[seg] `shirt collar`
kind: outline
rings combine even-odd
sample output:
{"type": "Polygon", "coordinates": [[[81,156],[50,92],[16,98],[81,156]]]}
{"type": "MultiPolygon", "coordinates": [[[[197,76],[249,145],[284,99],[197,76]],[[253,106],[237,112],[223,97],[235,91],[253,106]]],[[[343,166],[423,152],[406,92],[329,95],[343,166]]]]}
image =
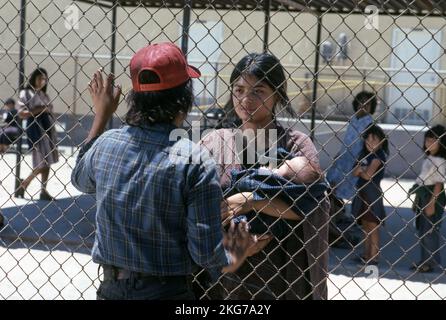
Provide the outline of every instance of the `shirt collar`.
{"type": "Polygon", "coordinates": [[[153,124],[145,124],[140,126],[142,129],[159,132],[164,133],[168,133],[175,129],[181,129],[175,125],[171,123],[155,123],[153,124]]]}

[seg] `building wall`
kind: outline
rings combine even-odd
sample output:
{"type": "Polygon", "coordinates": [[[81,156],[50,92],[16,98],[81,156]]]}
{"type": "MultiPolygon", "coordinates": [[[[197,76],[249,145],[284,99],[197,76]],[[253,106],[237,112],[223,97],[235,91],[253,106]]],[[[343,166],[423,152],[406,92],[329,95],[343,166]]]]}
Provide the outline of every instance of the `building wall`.
{"type": "MultiPolygon", "coordinates": [[[[28,54],[25,61],[26,76],[39,64],[50,72],[50,95],[54,100],[56,112],[75,117],[91,113],[90,101],[86,89],[91,74],[101,66],[107,71],[110,67],[111,27],[111,10],[76,2],[80,12],[79,28],[70,30],[65,27],[64,10],[73,2],[66,0],[57,1],[41,0],[27,3],[27,18],[26,47],[28,54]]],[[[353,96],[363,89],[375,89],[382,100],[379,113],[385,109],[386,90],[390,87],[384,85],[388,80],[385,69],[390,66],[392,33],[397,26],[403,28],[415,28],[419,27],[443,31],[444,18],[428,18],[422,19],[410,17],[398,18],[379,16],[379,30],[368,30],[364,28],[364,16],[356,15],[346,16],[334,15],[324,15],[322,41],[336,39],[341,32],[346,33],[349,40],[349,61],[335,60],[328,64],[321,62],[319,94],[317,104],[318,113],[322,117],[351,114],[351,101],[353,96]],[[362,81],[364,72],[368,72],[366,81],[362,81]]],[[[289,89],[293,107],[302,112],[309,107],[308,100],[311,96],[312,74],[314,68],[317,21],[314,16],[304,13],[272,12],[269,40],[269,50],[280,58],[290,76],[289,89]]],[[[131,56],[136,50],[149,42],[164,41],[174,41],[180,44],[182,17],[182,10],[134,8],[118,8],[117,56],[116,70],[117,82],[122,83],[126,93],[130,88],[129,71],[127,67],[131,56]]],[[[262,12],[212,11],[193,11],[191,25],[204,21],[224,21],[223,40],[220,46],[222,52],[218,60],[217,102],[221,104],[228,99],[228,80],[234,64],[247,53],[262,50],[264,16],[262,12]]],[[[18,72],[19,7],[15,2],[10,1],[0,9],[0,15],[5,18],[0,20],[0,99],[17,96],[18,72]]],[[[435,103],[442,107],[446,98],[442,83],[435,91],[435,103]]],[[[214,94],[214,85],[206,88],[208,97],[214,94]]],[[[445,123],[443,115],[434,119],[433,123],[445,123]]],[[[117,113],[122,116],[126,110],[124,102],[117,113]]],[[[444,70],[444,56],[440,62],[440,69],[444,70]]],[[[442,46],[445,46],[446,36],[442,36],[442,46]]],[[[202,78],[205,82],[216,75],[202,78]]]]}

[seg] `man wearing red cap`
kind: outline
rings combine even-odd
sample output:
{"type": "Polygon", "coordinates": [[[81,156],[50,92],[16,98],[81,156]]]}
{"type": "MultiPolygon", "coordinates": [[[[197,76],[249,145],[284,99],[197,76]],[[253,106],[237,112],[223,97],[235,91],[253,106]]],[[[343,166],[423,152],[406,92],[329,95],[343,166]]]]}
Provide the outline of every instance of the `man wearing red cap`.
{"type": "Polygon", "coordinates": [[[223,235],[220,217],[220,205],[223,198],[214,163],[204,149],[199,149],[201,162],[190,161],[190,150],[197,150],[196,145],[184,138],[174,141],[169,138],[171,131],[181,126],[193,103],[192,79],[200,76],[199,70],[187,64],[185,57],[179,48],[171,43],[160,43],[147,46],[137,52],[130,61],[130,71],[133,88],[127,99],[129,107],[124,128],[104,132],[108,122],[117,108],[121,91],[120,87],[113,89],[113,76],[109,75],[104,82],[100,71],[95,73],[89,87],[95,111],[95,117],[85,145],[81,149],[72,176],[72,183],[83,192],[96,194],[97,205],[95,242],[92,251],[93,261],[101,265],[104,271],[104,280],[97,291],[98,299],[194,299],[191,287],[191,274],[200,266],[207,269],[217,278],[221,272],[234,272],[245,258],[247,248],[253,241],[247,230],[246,222],[231,226],[230,232],[223,235]]]}

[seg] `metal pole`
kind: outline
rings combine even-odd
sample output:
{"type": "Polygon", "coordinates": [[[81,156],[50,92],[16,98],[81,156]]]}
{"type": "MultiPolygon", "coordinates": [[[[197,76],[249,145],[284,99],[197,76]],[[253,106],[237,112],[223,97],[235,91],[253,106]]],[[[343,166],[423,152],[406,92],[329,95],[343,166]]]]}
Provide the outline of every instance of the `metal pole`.
{"type": "MultiPolygon", "coordinates": [[[[72,113],[74,118],[73,120],[77,119],[77,81],[79,69],[78,65],[79,63],[79,53],[76,53],[74,56],[74,70],[73,89],[73,96],[72,113]]],[[[74,145],[72,143],[71,150],[73,154],[74,149],[74,145]]]]}
{"type": "MultiPolygon", "coordinates": [[[[24,77],[25,67],[25,42],[26,20],[26,0],[21,0],[20,15],[20,40],[19,63],[19,78],[18,82],[19,92],[24,88],[25,76],[24,77]]],[[[17,146],[16,163],[15,178],[16,176],[15,183],[15,191],[19,188],[21,181],[20,182],[21,167],[22,145],[22,135],[18,141],[17,146]]],[[[16,192],[13,193],[17,196],[16,192]]],[[[20,125],[22,122],[20,119],[20,125]]]]}
{"type": "MultiPolygon", "coordinates": [[[[114,1],[112,9],[112,27],[111,48],[111,59],[110,70],[111,74],[115,74],[116,51],[116,42],[117,22],[117,3],[118,2],[114,1]]],[[[113,128],[113,116],[109,121],[108,127],[111,129],[113,128]]]]}
{"type": "Polygon", "coordinates": [[[310,136],[313,141],[314,139],[315,118],[316,104],[317,97],[318,79],[319,73],[320,51],[320,47],[322,27],[322,15],[317,16],[318,24],[317,29],[316,50],[315,63],[314,67],[313,80],[313,91],[311,105],[312,106],[310,136]]]}
{"type": "Polygon", "coordinates": [[[268,51],[269,43],[269,34],[270,18],[270,14],[271,0],[267,0],[264,5],[265,20],[264,21],[264,33],[263,48],[263,52],[267,52],[268,51]]]}
{"type": "Polygon", "coordinates": [[[218,82],[219,76],[218,78],[219,72],[219,63],[217,62],[215,62],[215,71],[214,88],[213,96],[214,100],[213,103],[216,107],[217,105],[217,96],[218,86],[218,82]]]}
{"type": "Polygon", "coordinates": [[[78,65],[79,63],[79,57],[77,53],[73,56],[74,58],[74,70],[73,89],[73,100],[72,111],[74,115],[75,116],[76,116],[77,110],[77,81],[79,69],[78,65]]]}
{"type": "Polygon", "coordinates": [[[188,51],[189,30],[190,24],[191,9],[192,5],[192,0],[185,0],[185,5],[183,11],[183,18],[182,33],[181,48],[184,54],[187,55],[188,51]]]}

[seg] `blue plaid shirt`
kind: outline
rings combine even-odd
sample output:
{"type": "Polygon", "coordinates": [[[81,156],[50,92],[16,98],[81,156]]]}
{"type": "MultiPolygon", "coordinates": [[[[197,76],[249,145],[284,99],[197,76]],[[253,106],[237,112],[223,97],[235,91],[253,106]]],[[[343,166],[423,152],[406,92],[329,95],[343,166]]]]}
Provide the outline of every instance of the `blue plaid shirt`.
{"type": "Polygon", "coordinates": [[[97,203],[96,226],[96,235],[92,253],[93,261],[100,264],[107,264],[133,271],[159,275],[184,275],[191,274],[197,265],[209,269],[214,276],[224,266],[228,264],[230,260],[222,244],[222,231],[220,213],[222,193],[214,162],[203,149],[198,149],[202,161],[190,162],[191,149],[196,151],[198,147],[189,140],[182,138],[177,141],[170,141],[169,136],[175,125],[158,124],[153,126],[143,128],[128,126],[115,130],[110,130],[101,135],[97,140],[84,146],[81,150],[72,174],[71,180],[75,187],[85,193],[95,193],[97,203]]]}

